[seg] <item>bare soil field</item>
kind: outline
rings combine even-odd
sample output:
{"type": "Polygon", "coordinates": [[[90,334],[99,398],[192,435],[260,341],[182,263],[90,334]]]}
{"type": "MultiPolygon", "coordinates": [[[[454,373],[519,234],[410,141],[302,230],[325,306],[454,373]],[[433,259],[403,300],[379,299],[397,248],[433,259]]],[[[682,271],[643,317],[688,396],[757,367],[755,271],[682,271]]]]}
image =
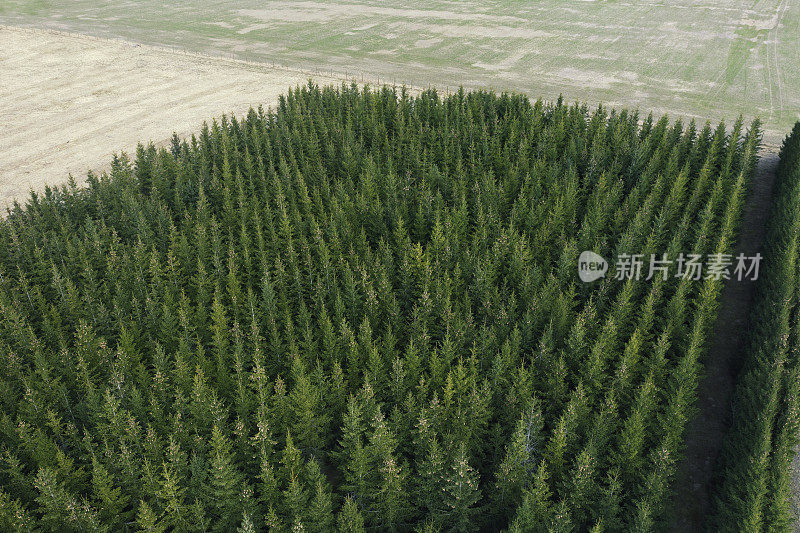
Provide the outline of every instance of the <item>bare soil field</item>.
{"type": "Polygon", "coordinates": [[[561,92],[566,100],[598,103],[685,118],[732,122],[742,113],[747,123],[757,115],[764,121],[765,141],[778,144],[800,115],[800,56],[797,44],[800,33],[800,2],[785,0],[644,1],[546,0],[527,2],[507,0],[219,0],[165,1],[157,0],[1,0],[0,23],[61,30],[270,63],[274,62],[311,71],[319,69],[379,78],[415,86],[482,88],[519,91],[533,98],[556,99],[561,92]]]}
{"type": "MultiPolygon", "coordinates": [[[[275,104],[289,86],[306,83],[312,76],[305,72],[186,54],[131,43],[44,31],[33,31],[0,26],[0,207],[7,205],[15,199],[24,201],[31,190],[41,190],[45,184],[62,184],[71,173],[79,183],[89,170],[103,170],[115,152],[134,151],[138,142],[165,143],[173,134],[188,135],[199,130],[205,120],[225,114],[242,115],[252,106],[275,104]]],[[[340,83],[339,79],[314,77],[314,81],[321,84],[340,83]]]]}

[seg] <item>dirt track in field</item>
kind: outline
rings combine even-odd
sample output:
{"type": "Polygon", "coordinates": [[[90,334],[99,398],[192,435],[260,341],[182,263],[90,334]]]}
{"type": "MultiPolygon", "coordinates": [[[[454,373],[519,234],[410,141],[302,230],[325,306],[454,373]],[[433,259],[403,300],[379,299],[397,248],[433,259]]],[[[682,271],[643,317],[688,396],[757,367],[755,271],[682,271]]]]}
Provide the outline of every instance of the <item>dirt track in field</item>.
{"type": "MultiPolygon", "coordinates": [[[[677,475],[673,505],[674,515],[670,530],[682,532],[705,531],[711,510],[717,462],[724,440],[732,421],[732,396],[746,347],[747,326],[753,301],[756,282],[729,280],[722,291],[718,316],[710,342],[710,348],[703,365],[703,375],[698,390],[698,412],[687,428],[685,455],[677,475]]],[[[751,193],[745,206],[738,244],[733,253],[735,258],[740,252],[750,257],[762,251],[778,159],[777,147],[769,147],[762,150],[751,193]]]]}
{"type": "Polygon", "coordinates": [[[0,26],[0,208],[14,200],[25,201],[30,191],[65,182],[71,173],[79,183],[89,170],[104,170],[115,152],[134,152],[138,142],[164,143],[175,133],[186,136],[198,131],[205,120],[227,114],[242,115],[252,106],[275,104],[279,95],[292,86],[305,83],[312,77],[318,84],[341,83],[341,79],[313,76],[305,72],[182,53],[123,42],[45,31],[32,31],[0,26]]]}

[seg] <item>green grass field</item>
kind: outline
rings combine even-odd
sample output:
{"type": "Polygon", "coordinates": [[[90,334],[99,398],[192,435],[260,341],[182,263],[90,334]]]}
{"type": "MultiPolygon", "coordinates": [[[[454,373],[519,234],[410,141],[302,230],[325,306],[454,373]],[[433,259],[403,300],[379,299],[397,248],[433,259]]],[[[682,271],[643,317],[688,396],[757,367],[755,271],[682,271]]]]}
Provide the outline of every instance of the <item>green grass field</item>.
{"type": "Polygon", "coordinates": [[[440,0],[385,1],[354,3],[335,1],[266,2],[258,0],[182,1],[126,0],[6,0],[0,4],[0,23],[54,28],[258,60],[311,69],[329,70],[418,85],[485,87],[522,91],[533,97],[553,98],[562,92],[567,99],[630,106],[678,115],[731,120],[739,114],[762,117],[766,125],[767,141],[778,141],[800,115],[800,46],[800,4],[784,0],[725,0],[650,2],[555,0],[532,1],[440,0]]]}

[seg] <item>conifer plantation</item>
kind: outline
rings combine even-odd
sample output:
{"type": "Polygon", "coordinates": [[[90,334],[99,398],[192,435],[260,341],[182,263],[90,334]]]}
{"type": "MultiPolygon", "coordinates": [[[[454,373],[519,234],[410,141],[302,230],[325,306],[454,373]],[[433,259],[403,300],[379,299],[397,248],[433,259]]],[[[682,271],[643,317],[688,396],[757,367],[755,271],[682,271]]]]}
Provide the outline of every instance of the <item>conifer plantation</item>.
{"type": "MultiPolygon", "coordinates": [[[[669,255],[731,253],[760,145],[760,123],[697,127],[629,112],[529,100],[522,95],[462,91],[442,98],[432,89],[412,97],[404,89],[309,86],[291,90],[273,111],[253,110],[244,118],[216,120],[189,141],[174,140],[168,149],[140,146],[134,159],[115,157],[110,173],[34,196],[0,222],[0,531],[370,531],[651,531],[670,517],[670,496],[724,279],[677,277],[580,282],[577,258],[586,249],[609,259],[623,253],[669,255]]],[[[783,490],[768,472],[760,478],[770,491],[783,490]]],[[[784,379],[767,368],[762,382],[784,379]]],[[[797,275],[796,254],[787,268],[797,275]]],[[[797,336],[796,318],[786,326],[797,336]]]]}
{"type": "Polygon", "coordinates": [[[782,146],[765,245],[765,269],[752,312],[749,344],[737,388],[733,408],[734,422],[726,441],[721,464],[720,487],[718,491],[714,529],[718,531],[797,531],[797,519],[792,508],[791,464],[796,452],[800,427],[800,125],[798,122],[782,146]]]}

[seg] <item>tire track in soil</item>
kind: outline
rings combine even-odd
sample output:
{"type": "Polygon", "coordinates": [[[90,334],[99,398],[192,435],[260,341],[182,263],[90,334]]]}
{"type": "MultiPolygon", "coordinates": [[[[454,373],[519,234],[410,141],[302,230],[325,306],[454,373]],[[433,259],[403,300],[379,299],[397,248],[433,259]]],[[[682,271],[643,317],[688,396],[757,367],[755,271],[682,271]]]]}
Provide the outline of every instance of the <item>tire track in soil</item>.
{"type": "MultiPolygon", "coordinates": [[[[710,340],[709,350],[703,363],[702,374],[697,393],[697,414],[689,424],[686,436],[684,452],[673,488],[673,516],[668,530],[678,532],[706,531],[713,505],[713,494],[717,462],[722,445],[732,420],[732,396],[742,359],[756,282],[729,280],[723,288],[718,315],[710,340]]],[[[764,146],[761,151],[749,197],[744,207],[738,242],[733,252],[734,257],[740,253],[750,256],[762,251],[778,159],[778,147],[764,146]]]]}

